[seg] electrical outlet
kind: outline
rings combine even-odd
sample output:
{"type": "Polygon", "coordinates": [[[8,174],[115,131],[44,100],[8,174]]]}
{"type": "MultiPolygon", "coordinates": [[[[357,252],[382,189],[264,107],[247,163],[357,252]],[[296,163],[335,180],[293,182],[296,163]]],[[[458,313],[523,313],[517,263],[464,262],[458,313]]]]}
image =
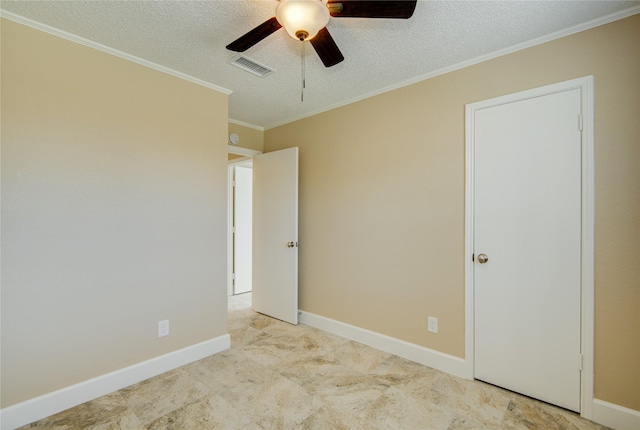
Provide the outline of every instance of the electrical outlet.
{"type": "Polygon", "coordinates": [[[428,330],[429,332],[437,334],[438,332],[438,319],[435,317],[428,316],[428,330]]]}
{"type": "Polygon", "coordinates": [[[169,320],[163,320],[158,322],[158,337],[161,337],[169,335],[169,320]]]}

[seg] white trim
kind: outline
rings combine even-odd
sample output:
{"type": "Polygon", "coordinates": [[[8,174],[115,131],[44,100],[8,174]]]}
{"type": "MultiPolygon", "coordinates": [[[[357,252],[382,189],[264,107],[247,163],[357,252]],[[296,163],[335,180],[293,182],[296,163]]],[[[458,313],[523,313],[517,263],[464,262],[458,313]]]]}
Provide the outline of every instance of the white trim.
{"type": "Polygon", "coordinates": [[[57,413],[139,382],[230,348],[230,338],[229,333],[221,336],[154,358],[82,382],[5,408],[0,411],[0,421],[3,430],[11,430],[57,413]]]}
{"type": "Polygon", "coordinates": [[[233,226],[234,222],[233,218],[234,206],[234,189],[233,185],[235,178],[235,165],[230,162],[228,164],[228,185],[227,189],[228,193],[227,198],[227,296],[233,295],[233,286],[234,282],[233,275],[234,256],[233,255],[233,226]]]}
{"type": "Polygon", "coordinates": [[[577,88],[581,90],[583,123],[582,142],[582,208],[581,309],[581,346],[583,358],[583,369],[581,373],[581,416],[588,419],[592,418],[594,358],[594,262],[595,208],[594,198],[595,192],[594,179],[595,175],[594,160],[594,76],[580,78],[521,92],[466,105],[466,120],[465,155],[466,159],[465,222],[465,354],[467,367],[464,373],[473,379],[474,371],[474,322],[473,299],[474,295],[473,276],[474,265],[471,261],[474,248],[473,238],[474,188],[474,116],[476,110],[534,97],[538,97],[577,88]]]}
{"type": "Polygon", "coordinates": [[[640,13],[640,6],[636,6],[572,27],[547,35],[524,42],[496,51],[450,66],[427,73],[347,100],[310,112],[265,126],[266,130],[274,128],[347,105],[426,80],[487,61],[532,47],[580,32],[616,21],[640,13]]]}
{"type": "Polygon", "coordinates": [[[227,295],[230,296],[234,294],[234,281],[233,277],[234,273],[234,238],[233,234],[234,220],[234,199],[235,197],[233,184],[235,180],[235,167],[244,164],[252,164],[253,157],[245,156],[233,159],[228,161],[228,188],[227,211],[227,295]]]}
{"type": "Polygon", "coordinates": [[[593,399],[593,412],[592,421],[612,428],[618,430],[640,430],[640,411],[638,411],[607,402],[597,399],[593,399]]]}
{"type": "MultiPolygon", "coordinates": [[[[640,6],[636,6],[563,30],[490,53],[447,67],[430,72],[365,94],[308,113],[271,124],[265,127],[255,125],[231,119],[227,119],[231,123],[264,131],[360,101],[378,95],[417,83],[432,78],[522,50],[622,19],[640,13],[640,6]]],[[[116,56],[202,86],[230,95],[233,91],[169,68],[157,64],[61,30],[5,10],[0,9],[0,16],[19,23],[116,56]]]]}
{"type": "Polygon", "coordinates": [[[0,16],[7,19],[50,34],[106,53],[132,62],[181,79],[225,94],[230,95],[233,91],[203,80],[184,73],[152,62],[79,36],[36,21],[8,11],[0,9],[0,16]]]}
{"type": "Polygon", "coordinates": [[[253,160],[253,157],[243,156],[229,160],[228,161],[228,166],[233,166],[250,162],[253,160]]]}
{"type": "Polygon", "coordinates": [[[261,151],[249,149],[247,148],[230,145],[228,145],[228,153],[238,155],[246,156],[248,157],[252,157],[258,155],[262,153],[261,151]]]}
{"type": "Polygon", "coordinates": [[[299,322],[322,330],[372,347],[413,361],[450,374],[455,376],[466,377],[466,368],[464,359],[450,355],[369,330],[361,328],[328,318],[303,311],[299,311],[299,322]]]}
{"type": "Polygon", "coordinates": [[[234,124],[245,127],[254,129],[260,131],[264,131],[264,127],[258,126],[248,123],[232,119],[228,119],[228,122],[234,124]]]}
{"type": "Polygon", "coordinates": [[[594,397],[594,373],[595,301],[595,181],[594,126],[595,122],[594,113],[594,76],[584,77],[581,84],[583,125],[582,140],[582,240],[581,258],[582,266],[581,278],[582,282],[581,303],[582,324],[581,343],[583,358],[583,363],[581,375],[581,416],[588,419],[592,419],[592,409],[594,397]]]}
{"type": "Polygon", "coordinates": [[[474,323],[475,319],[473,294],[474,264],[473,266],[472,256],[474,252],[474,191],[475,165],[474,161],[475,141],[470,137],[475,135],[474,126],[476,122],[468,104],[465,108],[465,243],[464,258],[465,300],[465,356],[467,367],[465,370],[466,377],[474,379],[474,323]]]}

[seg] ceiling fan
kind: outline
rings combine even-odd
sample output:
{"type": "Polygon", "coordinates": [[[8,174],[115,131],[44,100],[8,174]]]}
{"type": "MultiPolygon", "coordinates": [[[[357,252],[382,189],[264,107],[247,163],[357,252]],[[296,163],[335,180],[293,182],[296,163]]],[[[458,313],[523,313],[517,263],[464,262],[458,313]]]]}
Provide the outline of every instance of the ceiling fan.
{"type": "Polygon", "coordinates": [[[331,67],[343,61],[344,57],[326,27],[330,17],[339,18],[380,18],[407,19],[412,16],[418,0],[398,0],[394,1],[378,0],[279,0],[275,16],[266,21],[226,46],[230,51],[243,52],[253,46],[282,27],[294,38],[301,41],[309,41],[326,67],[331,67]]]}

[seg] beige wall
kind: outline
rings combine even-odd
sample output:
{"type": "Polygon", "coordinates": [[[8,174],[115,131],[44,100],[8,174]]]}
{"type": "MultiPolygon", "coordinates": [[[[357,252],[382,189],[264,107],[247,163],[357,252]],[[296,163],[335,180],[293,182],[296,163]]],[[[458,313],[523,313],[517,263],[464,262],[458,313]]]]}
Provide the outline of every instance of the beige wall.
{"type": "Polygon", "coordinates": [[[234,133],[238,134],[240,140],[237,146],[262,152],[264,147],[264,131],[254,128],[229,122],[228,126],[229,130],[229,134],[234,133]]]}
{"type": "Polygon", "coordinates": [[[464,156],[464,104],[587,75],[595,75],[596,229],[596,309],[595,398],[640,411],[640,49],[640,15],[629,18],[431,79],[264,132],[266,152],[293,146],[300,146],[300,305],[304,310],[464,358],[464,156]],[[427,333],[427,315],[439,317],[439,335],[427,333]]]}
{"type": "Polygon", "coordinates": [[[226,230],[227,96],[89,48],[2,19],[2,408],[227,333],[226,288],[226,230]],[[170,336],[157,338],[157,322],[170,319],[170,336]]]}

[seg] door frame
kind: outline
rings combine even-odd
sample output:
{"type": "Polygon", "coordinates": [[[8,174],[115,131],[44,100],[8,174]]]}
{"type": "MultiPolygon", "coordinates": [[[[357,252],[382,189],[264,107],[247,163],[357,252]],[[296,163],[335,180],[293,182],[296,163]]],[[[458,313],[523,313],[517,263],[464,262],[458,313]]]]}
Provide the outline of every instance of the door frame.
{"type": "Polygon", "coordinates": [[[582,125],[582,154],[581,158],[582,174],[581,198],[582,202],[581,212],[581,335],[581,349],[582,359],[580,413],[583,418],[591,419],[592,415],[594,376],[594,233],[595,229],[594,146],[594,76],[588,76],[571,80],[469,104],[465,108],[465,261],[465,375],[470,379],[474,379],[475,318],[474,311],[474,264],[471,258],[474,252],[475,170],[474,162],[475,144],[474,136],[475,112],[481,109],[570,90],[581,89],[582,118],[580,122],[577,117],[576,123],[582,125]]]}
{"type": "Polygon", "coordinates": [[[233,169],[236,165],[245,163],[252,160],[254,156],[262,153],[261,151],[253,150],[245,148],[228,145],[228,154],[240,155],[240,157],[228,160],[228,164],[227,203],[227,296],[233,295],[233,230],[232,232],[233,224],[233,188],[234,184],[233,169]]]}

